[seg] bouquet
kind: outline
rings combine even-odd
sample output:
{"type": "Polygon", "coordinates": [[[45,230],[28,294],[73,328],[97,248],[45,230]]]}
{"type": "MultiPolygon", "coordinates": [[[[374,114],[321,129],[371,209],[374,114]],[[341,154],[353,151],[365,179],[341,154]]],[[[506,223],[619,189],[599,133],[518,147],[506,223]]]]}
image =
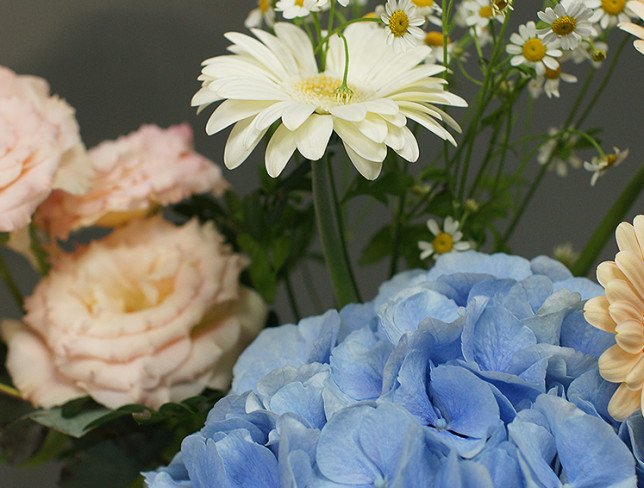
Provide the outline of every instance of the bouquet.
{"type": "Polygon", "coordinates": [[[208,113],[205,133],[229,132],[221,153],[204,156],[194,148],[192,128],[186,123],[164,128],[152,124],[86,149],[71,105],[51,93],[47,81],[0,67],[0,242],[10,254],[0,254],[0,275],[20,314],[1,316],[0,451],[5,460],[30,465],[53,460],[63,463],[59,486],[241,487],[318,486],[636,486],[644,483],[644,322],[644,218],[635,207],[644,185],[644,169],[627,149],[603,145],[600,128],[585,126],[631,41],[642,52],[644,4],[641,0],[548,0],[539,11],[501,0],[389,0],[377,6],[360,0],[260,0],[245,21],[248,32],[228,32],[229,53],[204,60],[192,106],[208,113]],[[566,244],[530,261],[511,254],[511,239],[550,170],[589,186],[601,185],[624,160],[631,177],[601,218],[588,219],[597,228],[579,253],[566,244]],[[232,171],[255,154],[263,155],[258,186],[245,195],[228,182],[216,159],[232,171]],[[544,130],[532,124],[534,106],[576,91],[568,116],[544,130]],[[4,256],[26,259],[40,277],[27,294],[4,256]],[[356,264],[387,269],[374,299],[366,295],[356,264]],[[358,228],[368,204],[383,215],[360,250],[358,228]],[[598,285],[586,278],[614,232],[620,252],[597,268],[598,285]],[[577,77],[569,71],[576,64],[588,64],[588,73],[576,89],[577,77]],[[287,310],[275,299],[281,292],[287,296],[287,310]],[[327,287],[329,305],[319,295],[327,287]]]}

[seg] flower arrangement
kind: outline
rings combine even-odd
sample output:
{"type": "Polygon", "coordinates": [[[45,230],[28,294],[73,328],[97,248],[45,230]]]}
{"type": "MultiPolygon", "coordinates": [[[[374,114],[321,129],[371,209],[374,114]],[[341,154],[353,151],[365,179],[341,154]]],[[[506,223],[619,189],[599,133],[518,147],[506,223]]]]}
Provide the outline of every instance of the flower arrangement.
{"type": "Polygon", "coordinates": [[[644,188],[644,170],[626,148],[607,149],[588,120],[634,35],[642,39],[643,0],[547,0],[539,11],[501,0],[391,0],[375,5],[362,0],[260,0],[244,22],[249,32],[227,32],[228,53],[204,60],[191,106],[207,114],[206,134],[229,133],[219,156],[230,171],[261,153],[260,184],[246,195],[225,180],[220,167],[194,149],[190,125],[148,126],[86,150],[71,106],[51,93],[45,80],[0,67],[0,245],[26,258],[40,277],[27,294],[0,253],[0,276],[21,314],[17,318],[1,312],[0,455],[10,461],[34,464],[55,459],[64,463],[61,486],[85,486],[100,479],[109,487],[258,486],[636,486],[644,483],[644,215],[625,223],[644,188]],[[550,170],[595,187],[623,162],[631,177],[602,218],[588,219],[598,227],[580,252],[561,244],[553,254],[528,260],[511,254],[510,240],[550,170]],[[353,212],[367,204],[381,205],[381,217],[361,251],[359,265],[381,264],[388,271],[374,299],[366,299],[356,271],[353,212]],[[532,125],[534,103],[576,92],[569,113],[542,133],[532,125]],[[302,313],[302,298],[315,302],[324,282],[308,266],[326,267],[330,303],[302,313]],[[598,285],[586,278],[615,230],[619,253],[597,268],[598,285]],[[281,310],[274,299],[284,288],[290,310],[281,310]],[[577,73],[579,63],[589,70],[576,90],[577,73]],[[519,13],[532,15],[524,24],[515,20],[519,13]],[[280,326],[289,312],[294,323],[280,326]]]}

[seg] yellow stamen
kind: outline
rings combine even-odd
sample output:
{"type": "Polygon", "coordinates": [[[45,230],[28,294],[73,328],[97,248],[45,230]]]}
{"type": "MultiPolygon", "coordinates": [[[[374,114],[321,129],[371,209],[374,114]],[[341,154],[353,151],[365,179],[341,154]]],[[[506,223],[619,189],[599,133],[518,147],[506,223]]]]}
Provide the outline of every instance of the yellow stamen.
{"type": "Polygon", "coordinates": [[[625,0],[602,0],[601,6],[604,11],[610,15],[618,15],[624,10],[625,6],[625,0]]]}
{"type": "Polygon", "coordinates": [[[543,59],[546,53],[546,49],[541,40],[537,38],[532,38],[525,42],[523,46],[522,52],[524,57],[529,61],[533,62],[537,62],[543,59]]]}
{"type": "Polygon", "coordinates": [[[556,67],[558,68],[554,70],[547,68],[546,67],[545,74],[545,78],[548,79],[557,79],[560,77],[561,73],[561,67],[556,67]]]}
{"type": "Polygon", "coordinates": [[[452,235],[446,232],[441,232],[436,236],[432,242],[432,246],[434,250],[437,254],[442,254],[450,252],[453,248],[453,239],[452,235]]]}
{"type": "Polygon", "coordinates": [[[565,36],[571,34],[576,28],[577,22],[575,18],[568,16],[563,16],[558,18],[553,22],[551,26],[552,30],[556,35],[565,36]]]}
{"type": "Polygon", "coordinates": [[[363,96],[359,89],[351,85],[343,85],[341,80],[331,76],[323,74],[319,74],[312,77],[296,82],[293,86],[293,95],[299,100],[315,106],[318,113],[328,113],[331,107],[342,105],[357,101],[362,100],[363,96]]]}
{"type": "Polygon", "coordinates": [[[295,5],[300,6],[298,7],[303,7],[304,4],[304,0],[295,0],[295,5]]]}
{"type": "Polygon", "coordinates": [[[389,28],[392,33],[395,37],[400,37],[404,36],[407,32],[409,25],[409,17],[405,12],[401,10],[396,10],[391,16],[389,22],[389,28]]]}
{"type": "Polygon", "coordinates": [[[258,7],[261,13],[266,13],[269,11],[270,7],[270,0],[258,0],[258,7]]]}
{"type": "MultiPolygon", "coordinates": [[[[435,31],[431,31],[426,33],[424,40],[425,44],[431,47],[438,47],[443,46],[444,39],[442,33],[435,31]]],[[[448,41],[449,44],[449,38],[448,41]]]]}
{"type": "Polygon", "coordinates": [[[424,7],[432,7],[434,4],[434,0],[412,0],[413,4],[417,7],[423,8],[424,7]]]}
{"type": "Polygon", "coordinates": [[[487,6],[480,7],[479,14],[482,18],[492,18],[493,16],[493,9],[491,5],[487,6]]]}

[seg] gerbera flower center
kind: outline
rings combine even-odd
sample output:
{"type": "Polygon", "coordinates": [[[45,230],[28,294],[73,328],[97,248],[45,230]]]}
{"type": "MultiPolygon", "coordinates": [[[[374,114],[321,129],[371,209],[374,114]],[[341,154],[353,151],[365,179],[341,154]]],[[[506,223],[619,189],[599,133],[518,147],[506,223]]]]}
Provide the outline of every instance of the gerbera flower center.
{"type": "Polygon", "coordinates": [[[567,16],[563,16],[558,18],[553,22],[551,26],[552,30],[556,35],[565,36],[571,34],[576,28],[577,20],[573,17],[567,16]]]}
{"type": "Polygon", "coordinates": [[[270,7],[270,1],[268,0],[258,0],[258,6],[259,10],[263,13],[267,13],[269,11],[270,7]]]}
{"type": "Polygon", "coordinates": [[[434,4],[434,0],[412,0],[413,4],[416,6],[421,8],[426,7],[432,7],[434,4]]]}
{"type": "Polygon", "coordinates": [[[493,14],[493,10],[492,6],[488,5],[489,6],[484,6],[479,9],[479,15],[483,18],[492,18],[493,14]]]}
{"type": "Polygon", "coordinates": [[[443,46],[443,36],[441,32],[435,31],[431,31],[426,33],[424,40],[425,44],[431,47],[438,47],[443,46]]]}
{"type": "Polygon", "coordinates": [[[546,49],[541,40],[537,38],[533,38],[528,40],[524,43],[522,51],[523,55],[528,61],[535,62],[542,60],[545,57],[546,49]]]}
{"type": "Polygon", "coordinates": [[[392,33],[395,37],[400,37],[404,36],[407,32],[409,25],[409,17],[405,12],[401,10],[396,10],[391,16],[389,22],[389,28],[392,33]]]}
{"type": "Polygon", "coordinates": [[[625,6],[625,0],[602,0],[601,6],[604,11],[610,15],[618,15],[624,10],[625,6]]]}
{"type": "Polygon", "coordinates": [[[560,77],[561,73],[561,69],[562,68],[558,67],[554,70],[547,68],[546,67],[545,74],[545,78],[550,80],[557,79],[560,77]]]}
{"type": "Polygon", "coordinates": [[[450,252],[453,248],[453,239],[452,235],[446,232],[442,232],[437,235],[432,242],[432,246],[434,250],[437,254],[442,254],[450,252]]]}
{"type": "Polygon", "coordinates": [[[340,90],[343,82],[339,79],[325,74],[320,74],[297,82],[293,85],[294,91],[294,96],[304,102],[314,105],[322,112],[327,112],[332,106],[343,105],[355,100],[357,95],[359,96],[358,90],[352,86],[347,87],[349,90],[340,90]]]}

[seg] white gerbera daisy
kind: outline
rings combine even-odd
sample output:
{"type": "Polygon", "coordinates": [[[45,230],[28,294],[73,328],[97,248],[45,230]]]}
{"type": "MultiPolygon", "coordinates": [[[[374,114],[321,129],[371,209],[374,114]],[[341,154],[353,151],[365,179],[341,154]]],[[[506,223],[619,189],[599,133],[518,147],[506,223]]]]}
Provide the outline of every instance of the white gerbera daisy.
{"type": "Polygon", "coordinates": [[[598,23],[603,30],[614,26],[621,22],[628,22],[636,15],[628,6],[626,0],[586,0],[586,6],[594,10],[594,13],[591,19],[591,22],[598,23]]]}
{"type": "Polygon", "coordinates": [[[425,17],[429,22],[435,25],[442,25],[442,8],[438,4],[437,0],[412,0],[418,14],[425,17]]]}
{"type": "Polygon", "coordinates": [[[387,0],[385,7],[385,13],[381,15],[381,20],[387,27],[387,37],[386,41],[388,45],[393,45],[395,52],[399,53],[417,45],[424,36],[423,30],[419,27],[425,23],[424,17],[419,15],[411,0],[387,0]]]}
{"type": "Polygon", "coordinates": [[[278,0],[275,7],[275,10],[281,12],[285,19],[291,19],[308,16],[312,12],[317,12],[322,10],[328,6],[328,0],[278,0]]]}
{"type": "Polygon", "coordinates": [[[274,24],[275,12],[271,5],[271,0],[258,0],[256,9],[251,10],[246,19],[244,25],[248,28],[253,28],[260,27],[263,21],[266,26],[270,27],[274,24]]]}
{"type": "Polygon", "coordinates": [[[422,64],[430,48],[418,46],[400,55],[385,43],[387,32],[370,23],[355,23],[343,31],[349,47],[348,89],[340,93],[345,65],[345,49],[342,40],[336,36],[330,38],[325,72],[319,73],[310,39],[302,29],[287,23],[275,23],[275,35],[259,30],[252,31],[259,40],[240,33],[229,33],[225,36],[234,44],[230,49],[234,54],[212,58],[204,62],[201,77],[204,86],[193,96],[192,104],[202,109],[212,103],[224,100],[211,116],[206,127],[207,134],[214,134],[235,123],[225,148],[224,162],[228,168],[236,168],[247,158],[272,125],[277,122],[276,129],[267,145],[265,161],[268,174],[274,177],[280,174],[296,149],[308,160],[319,160],[325,153],[331,135],[334,131],[342,141],[350,159],[361,174],[369,179],[377,178],[389,146],[407,161],[416,161],[419,155],[417,139],[406,126],[407,119],[412,119],[440,137],[455,144],[453,137],[437,120],[443,121],[456,130],[458,126],[454,120],[433,104],[467,106],[463,99],[444,90],[445,80],[432,76],[444,71],[445,67],[422,64]]]}
{"type": "Polygon", "coordinates": [[[559,67],[559,63],[555,58],[562,56],[562,51],[555,48],[555,43],[552,42],[548,43],[538,37],[535,22],[531,21],[526,24],[519,26],[519,33],[513,33],[510,37],[510,41],[505,50],[512,55],[511,62],[512,66],[524,65],[534,68],[538,75],[544,75],[546,68],[555,70],[559,67]]]}
{"type": "Polygon", "coordinates": [[[581,41],[585,37],[595,36],[597,34],[590,21],[593,14],[591,10],[584,6],[580,0],[563,0],[553,8],[548,7],[544,12],[538,11],[537,16],[550,27],[538,31],[543,37],[544,43],[558,40],[562,49],[567,50],[573,50],[581,41]]]}
{"type": "Polygon", "coordinates": [[[595,185],[599,177],[604,175],[610,169],[617,166],[630,154],[628,148],[623,151],[616,147],[613,147],[614,153],[608,154],[602,157],[593,157],[591,162],[584,162],[584,169],[593,172],[591,179],[591,186],[595,185]]]}
{"type": "MultiPolygon", "coordinates": [[[[634,41],[634,46],[640,53],[644,54],[644,26],[629,22],[627,22],[618,24],[619,28],[639,38],[639,40],[634,41]]],[[[638,16],[639,16],[640,20],[644,20],[644,0],[632,0],[627,3],[627,7],[638,16]]]]}
{"type": "Polygon", "coordinates": [[[460,223],[449,216],[444,219],[442,231],[434,219],[427,220],[427,227],[434,237],[431,242],[423,241],[419,241],[418,247],[421,252],[420,259],[425,259],[433,255],[435,256],[455,251],[464,251],[471,248],[470,243],[461,241],[463,234],[459,229],[460,223]]]}

